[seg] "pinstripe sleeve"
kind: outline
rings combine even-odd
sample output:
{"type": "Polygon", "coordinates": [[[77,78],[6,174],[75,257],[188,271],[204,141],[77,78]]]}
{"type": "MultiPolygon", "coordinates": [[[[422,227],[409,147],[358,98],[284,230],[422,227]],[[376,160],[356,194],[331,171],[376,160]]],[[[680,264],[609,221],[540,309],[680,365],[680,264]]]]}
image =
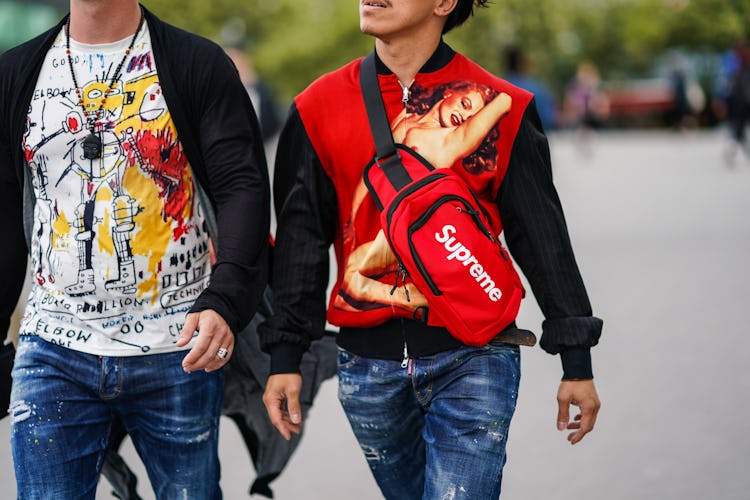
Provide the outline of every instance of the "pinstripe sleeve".
{"type": "Polygon", "coordinates": [[[506,242],[513,257],[528,280],[534,295],[545,317],[540,345],[546,351],[552,354],[561,353],[564,379],[593,378],[589,348],[597,344],[603,324],[602,320],[593,316],[588,296],[575,259],[560,201],[553,183],[549,148],[533,100],[527,110],[514,144],[509,166],[498,196],[498,204],[503,222],[506,242]]]}
{"type": "Polygon", "coordinates": [[[273,258],[271,284],[274,314],[258,328],[263,349],[271,353],[271,374],[298,372],[300,359],[312,340],[319,338],[324,334],[326,311],[325,302],[329,271],[329,249],[334,239],[337,208],[337,200],[332,181],[325,174],[294,104],[279,139],[274,174],[274,203],[278,221],[273,258]]]}

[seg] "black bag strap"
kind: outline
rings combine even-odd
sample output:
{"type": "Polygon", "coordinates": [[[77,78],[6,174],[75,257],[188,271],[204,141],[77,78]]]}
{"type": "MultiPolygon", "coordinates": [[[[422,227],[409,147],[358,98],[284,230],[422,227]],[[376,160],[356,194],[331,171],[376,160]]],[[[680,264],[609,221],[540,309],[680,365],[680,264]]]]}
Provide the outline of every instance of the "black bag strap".
{"type": "Polygon", "coordinates": [[[381,168],[389,181],[397,191],[409,184],[412,180],[402,162],[392,136],[379,86],[376,66],[375,53],[373,52],[363,59],[360,68],[360,83],[371,129],[376,149],[376,155],[375,159],[377,166],[381,168]]]}

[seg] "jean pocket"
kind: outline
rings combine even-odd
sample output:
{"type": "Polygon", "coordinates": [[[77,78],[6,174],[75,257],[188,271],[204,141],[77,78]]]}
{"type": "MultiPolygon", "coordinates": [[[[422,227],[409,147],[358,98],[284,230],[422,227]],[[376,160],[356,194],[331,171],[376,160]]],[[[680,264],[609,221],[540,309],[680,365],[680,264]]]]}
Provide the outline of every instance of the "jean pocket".
{"type": "Polygon", "coordinates": [[[359,356],[345,349],[338,347],[338,367],[345,370],[350,368],[356,364],[359,359],[359,356]]]}

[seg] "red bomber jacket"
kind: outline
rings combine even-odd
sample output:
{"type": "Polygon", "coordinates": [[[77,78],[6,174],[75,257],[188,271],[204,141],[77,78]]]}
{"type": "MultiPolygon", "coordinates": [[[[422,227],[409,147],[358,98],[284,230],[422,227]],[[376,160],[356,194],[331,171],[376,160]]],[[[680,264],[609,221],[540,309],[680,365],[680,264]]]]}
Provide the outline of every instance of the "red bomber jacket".
{"type": "MultiPolygon", "coordinates": [[[[409,283],[395,288],[397,263],[381,235],[380,216],[363,183],[362,173],[375,151],[359,83],[360,58],[316,80],[295,99],[279,140],[274,171],[274,201],[278,223],[271,285],[274,296],[274,313],[259,329],[264,349],[272,353],[271,374],[299,371],[299,359],[311,340],[323,335],[326,320],[339,328],[337,344],[357,355],[385,359],[426,356],[462,345],[443,328],[429,326],[410,318],[425,298],[409,283]],[[334,245],[337,267],[335,282],[328,296],[329,248],[334,245]]],[[[388,68],[376,58],[381,91],[395,141],[409,146],[438,168],[451,168],[471,186],[489,213],[494,232],[503,232],[509,251],[526,278],[545,318],[540,344],[548,352],[562,355],[564,378],[592,378],[589,348],[597,343],[603,322],[594,316],[572,250],[562,210],[553,182],[548,145],[531,94],[489,73],[442,42],[409,85],[402,85],[388,68]],[[499,109],[489,104],[502,95],[509,106],[499,109]]]]}

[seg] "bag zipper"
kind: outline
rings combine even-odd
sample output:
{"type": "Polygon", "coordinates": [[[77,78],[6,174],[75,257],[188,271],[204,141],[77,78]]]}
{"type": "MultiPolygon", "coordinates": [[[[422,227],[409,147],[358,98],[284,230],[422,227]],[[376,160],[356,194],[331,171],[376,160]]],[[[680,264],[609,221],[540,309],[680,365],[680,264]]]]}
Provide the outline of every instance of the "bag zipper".
{"type": "Polygon", "coordinates": [[[430,276],[413,243],[413,233],[422,227],[442,205],[450,201],[457,201],[463,204],[467,208],[456,207],[456,209],[464,213],[470,214],[483,234],[489,238],[493,243],[497,243],[495,238],[483,222],[478,211],[472,209],[471,205],[464,198],[454,195],[446,195],[441,197],[409,227],[408,238],[410,250],[418,270],[430,288],[433,294],[438,295],[442,295],[442,293],[430,276]]]}

